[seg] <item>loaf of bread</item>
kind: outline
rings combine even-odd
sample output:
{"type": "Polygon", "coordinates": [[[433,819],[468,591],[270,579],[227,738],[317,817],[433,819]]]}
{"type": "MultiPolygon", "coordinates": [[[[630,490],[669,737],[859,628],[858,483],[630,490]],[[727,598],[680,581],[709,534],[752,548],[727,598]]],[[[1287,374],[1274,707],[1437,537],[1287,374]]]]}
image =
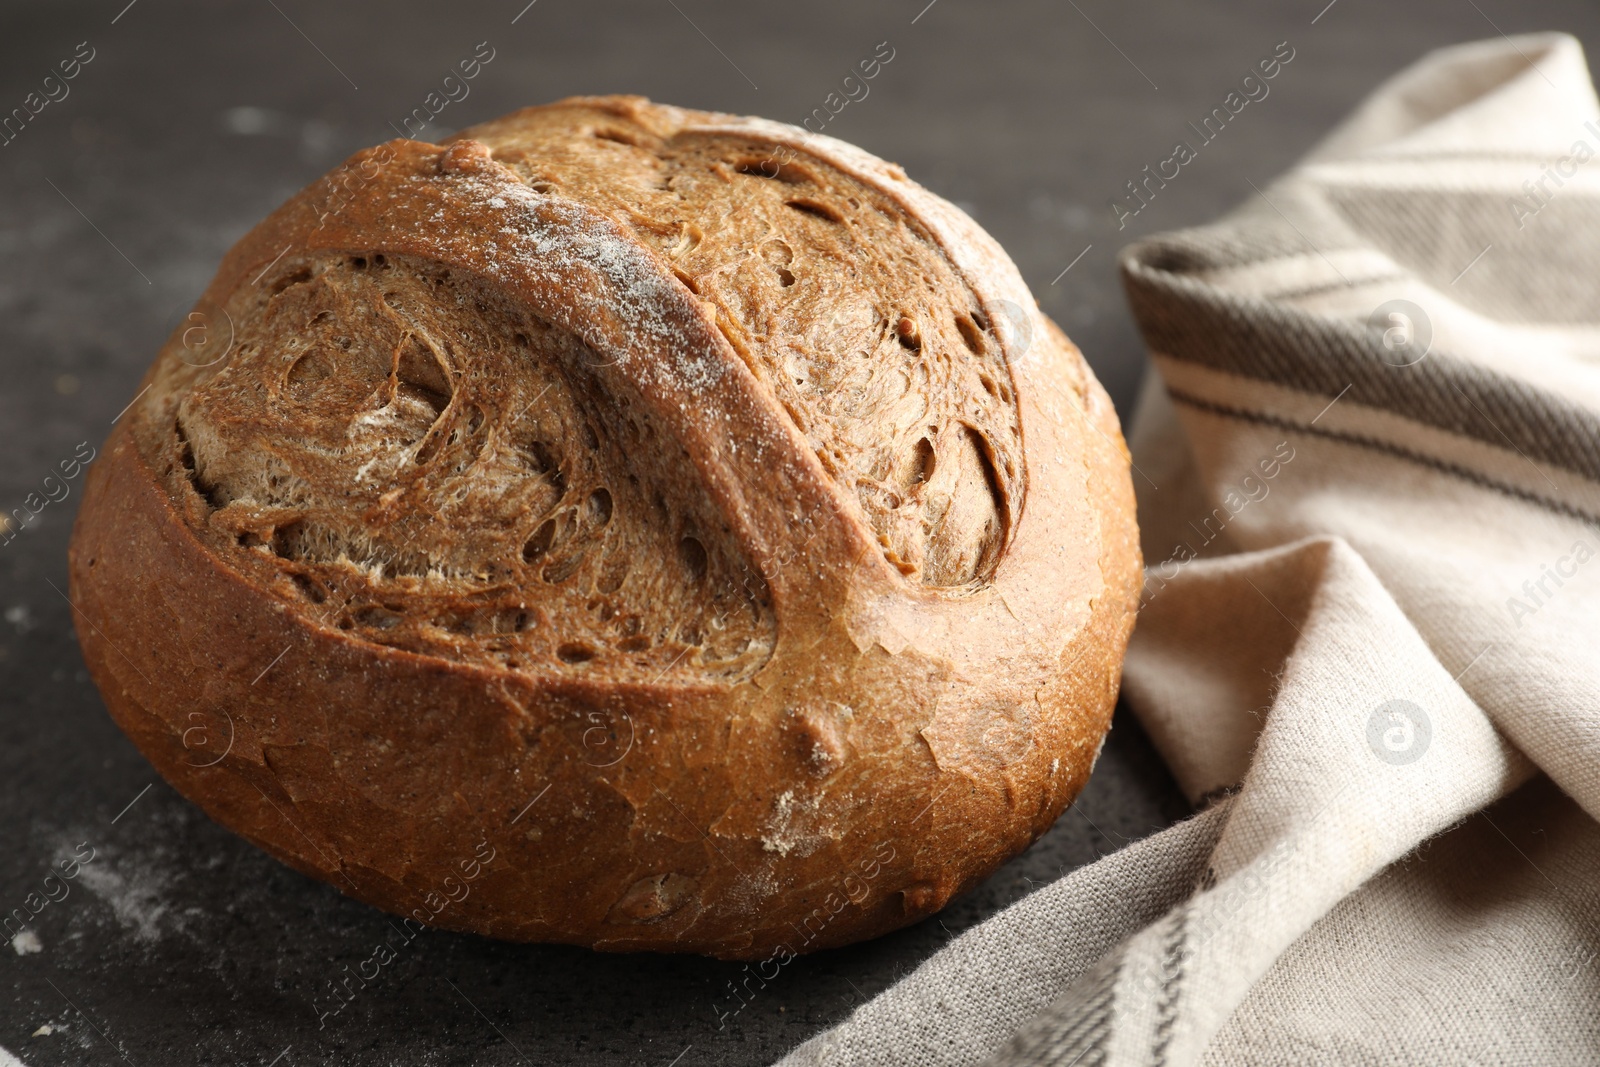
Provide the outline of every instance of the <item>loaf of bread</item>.
{"type": "Polygon", "coordinates": [[[1040,311],[1009,259],[967,216],[861,149],[772,122],[599,96],[519,111],[436,145],[401,139],[358,154],[245,235],[157,359],[91,472],[70,552],[83,652],[112,715],[167,780],[214,818],[296,869],[415,922],[513,939],[754,959],[849,943],[926,917],[1039,837],[1083,786],[1107,730],[1141,579],[1127,458],[1113,409],[1076,349],[1040,311]]]}

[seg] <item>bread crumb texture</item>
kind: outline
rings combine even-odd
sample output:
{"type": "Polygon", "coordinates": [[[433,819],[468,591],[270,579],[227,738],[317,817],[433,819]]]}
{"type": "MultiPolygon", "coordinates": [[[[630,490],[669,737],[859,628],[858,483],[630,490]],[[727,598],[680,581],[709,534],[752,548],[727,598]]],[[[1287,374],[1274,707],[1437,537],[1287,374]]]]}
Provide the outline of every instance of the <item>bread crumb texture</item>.
{"type": "MultiPolygon", "coordinates": [[[[205,523],[218,552],[267,577],[283,599],[369,641],[419,652],[571,673],[606,668],[614,677],[749,676],[772,653],[777,626],[767,585],[686,470],[689,458],[634,399],[594,374],[610,361],[482,278],[427,260],[379,252],[297,257],[292,251],[227,301],[235,348],[222,365],[174,378],[173,448],[211,511],[205,523]]],[[[975,589],[991,576],[1021,491],[1020,433],[1008,367],[976,297],[914,216],[893,199],[820,160],[791,158],[758,140],[687,132],[665,136],[604,110],[548,107],[475,129],[455,149],[484,144],[538,196],[574,198],[620,222],[712,310],[719,331],[778,404],[872,532],[885,559],[912,582],[975,589]]],[[[484,207],[507,209],[507,192],[491,186],[484,207]]]]}
{"type": "Polygon", "coordinates": [[[918,219],[901,202],[813,156],[778,150],[770,141],[693,129],[660,135],[646,123],[598,110],[579,119],[557,110],[536,110],[468,131],[536,189],[580,199],[627,223],[643,242],[665,255],[684,284],[714,309],[717,325],[747,366],[778,400],[830,475],[854,496],[888,560],[905,574],[931,586],[962,586],[988,579],[1003,544],[1013,499],[1021,496],[1020,437],[1009,368],[977,298],[918,219]]]}
{"type": "Polygon", "coordinates": [[[503,299],[491,285],[435,264],[376,253],[289,261],[235,298],[236,350],[225,366],[191,386],[179,403],[173,429],[184,469],[212,509],[205,522],[215,544],[304,610],[375,642],[421,652],[557,670],[588,670],[597,658],[626,677],[684,662],[716,676],[739,676],[759,665],[772,650],[776,627],[768,590],[691,480],[674,475],[689,465],[680,447],[635,413],[629,397],[602,392],[590,370],[605,361],[576,338],[503,299]]]}

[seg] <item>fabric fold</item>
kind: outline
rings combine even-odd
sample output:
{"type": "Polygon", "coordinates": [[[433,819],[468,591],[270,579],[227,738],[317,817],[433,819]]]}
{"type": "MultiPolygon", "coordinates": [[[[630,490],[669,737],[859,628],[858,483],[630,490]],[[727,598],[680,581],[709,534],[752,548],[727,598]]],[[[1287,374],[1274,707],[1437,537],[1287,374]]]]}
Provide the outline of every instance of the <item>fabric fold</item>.
{"type": "Polygon", "coordinates": [[[1015,1030],[1049,1004],[1117,944],[1183,901],[1201,876],[1223,824],[1224,807],[1211,809],[1069,874],[959,936],[904,979],[857,1009],[846,1024],[812,1038],[783,1059],[791,1067],[827,1064],[942,1067],[979,1062],[1000,1046],[1015,1030]]]}

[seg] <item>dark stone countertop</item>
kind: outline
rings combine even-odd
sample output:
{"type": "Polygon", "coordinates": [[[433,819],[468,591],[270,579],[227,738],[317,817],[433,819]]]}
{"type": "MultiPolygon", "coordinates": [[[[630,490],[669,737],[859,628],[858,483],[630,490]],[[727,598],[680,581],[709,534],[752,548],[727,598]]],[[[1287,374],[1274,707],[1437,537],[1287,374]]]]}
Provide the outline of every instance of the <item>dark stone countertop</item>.
{"type": "MultiPolygon", "coordinates": [[[[83,442],[98,446],[163,338],[207,282],[224,250],[267,211],[358,148],[382,140],[481,41],[495,50],[467,97],[440,113],[435,133],[569,94],[614,92],[799,122],[884,40],[895,58],[824,130],[885,156],[970,212],[1008,248],[1045,307],[1080,344],[1126,416],[1145,362],[1114,276],[1115,251],[1135,236],[1204,222],[1267,184],[1378,82],[1435,45],[1549,27],[1600,40],[1600,9],[1579,0],[1512,5],[1508,0],[1335,0],[1212,4],[943,0],[884,3],[673,0],[311,4],[308,0],[97,0],[93,3],[12,0],[0,16],[0,116],[21,105],[62,59],[93,53],[67,89],[0,148],[0,508],[9,513],[83,442]],[[1287,40],[1296,57],[1148,206],[1119,230],[1109,203],[1146,164],[1155,165],[1261,59],[1287,40]]],[[[721,1029],[716,1010],[738,966],[693,958],[618,956],[428,932],[320,1030],[312,1001],[384,936],[386,917],[278,864],[218,827],[164,784],[110,721],[81,664],[65,590],[65,550],[80,483],[0,550],[0,911],[23,905],[57,860],[85,841],[97,854],[66,898],[40,911],[25,955],[0,942],[0,1046],[32,1066],[75,1064],[761,1064],[844,1016],[967,927],[1047,881],[1184,815],[1186,806],[1132,719],[1120,714],[1089,789],[1045,838],[939,917],[871,943],[797,960],[721,1029]]]]}

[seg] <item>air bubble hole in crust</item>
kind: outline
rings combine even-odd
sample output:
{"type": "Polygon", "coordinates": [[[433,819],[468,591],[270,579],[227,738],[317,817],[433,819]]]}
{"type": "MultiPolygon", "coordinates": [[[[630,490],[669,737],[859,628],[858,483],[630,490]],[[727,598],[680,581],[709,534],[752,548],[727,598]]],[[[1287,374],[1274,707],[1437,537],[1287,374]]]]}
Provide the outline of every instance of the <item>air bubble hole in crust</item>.
{"type": "Polygon", "coordinates": [[[689,536],[682,539],[679,543],[679,554],[693,582],[698,583],[705,581],[707,573],[707,554],[702,542],[695,537],[689,536]]]}
{"type": "Polygon", "coordinates": [[[623,130],[614,128],[595,129],[593,136],[597,139],[608,141],[631,147],[643,147],[643,143],[638,136],[623,130]]]}
{"type": "Polygon", "coordinates": [[[556,520],[552,518],[544,520],[532,536],[525,542],[522,552],[522,557],[525,563],[535,563],[549,553],[554,542],[556,531],[556,520]]]}
{"type": "Polygon", "coordinates": [[[590,521],[597,526],[604,526],[610,522],[613,506],[613,502],[610,492],[603,487],[597,489],[590,495],[588,503],[590,521]]]}
{"type": "Polygon", "coordinates": [[[933,444],[927,437],[918,440],[914,450],[914,460],[912,465],[913,477],[913,485],[930,481],[936,469],[936,454],[933,444]]]}
{"type": "Polygon", "coordinates": [[[370,605],[357,610],[354,615],[354,620],[364,627],[372,627],[382,630],[389,630],[399,625],[403,618],[402,614],[388,608],[374,605],[370,605]]]}
{"type": "Polygon", "coordinates": [[[841,224],[845,221],[842,213],[831,205],[821,200],[810,198],[798,198],[787,201],[787,206],[799,212],[837,224],[841,224]]]}
{"type": "Polygon", "coordinates": [[[967,316],[957,313],[954,320],[958,331],[969,350],[975,354],[983,354],[985,347],[981,331],[973,320],[967,316]]]}
{"type": "Polygon", "coordinates": [[[915,321],[908,316],[900,316],[896,322],[895,329],[896,338],[901,346],[912,351],[920,351],[922,346],[915,321]]]}
{"type": "Polygon", "coordinates": [[[395,370],[396,388],[426,404],[437,418],[449,404],[454,392],[449,374],[432,351],[414,338],[408,337],[402,345],[397,357],[395,370]]]}
{"type": "Polygon", "coordinates": [[[771,157],[751,158],[739,161],[733,165],[736,173],[772,179],[785,184],[798,184],[815,183],[816,175],[803,165],[792,162],[781,162],[771,157]]]}
{"type": "Polygon", "coordinates": [[[277,295],[293,286],[303,284],[310,281],[312,277],[312,271],[308,268],[302,268],[282,275],[272,282],[270,291],[273,295],[277,295]]]}
{"type": "Polygon", "coordinates": [[[540,572],[540,576],[544,581],[553,585],[565,582],[580,570],[585,562],[583,554],[579,552],[575,552],[562,558],[556,559],[546,565],[540,572]]]}
{"type": "Polygon", "coordinates": [[[303,574],[293,573],[290,578],[299,592],[309,601],[314,604],[323,604],[327,598],[326,592],[312,579],[303,574]]]}

